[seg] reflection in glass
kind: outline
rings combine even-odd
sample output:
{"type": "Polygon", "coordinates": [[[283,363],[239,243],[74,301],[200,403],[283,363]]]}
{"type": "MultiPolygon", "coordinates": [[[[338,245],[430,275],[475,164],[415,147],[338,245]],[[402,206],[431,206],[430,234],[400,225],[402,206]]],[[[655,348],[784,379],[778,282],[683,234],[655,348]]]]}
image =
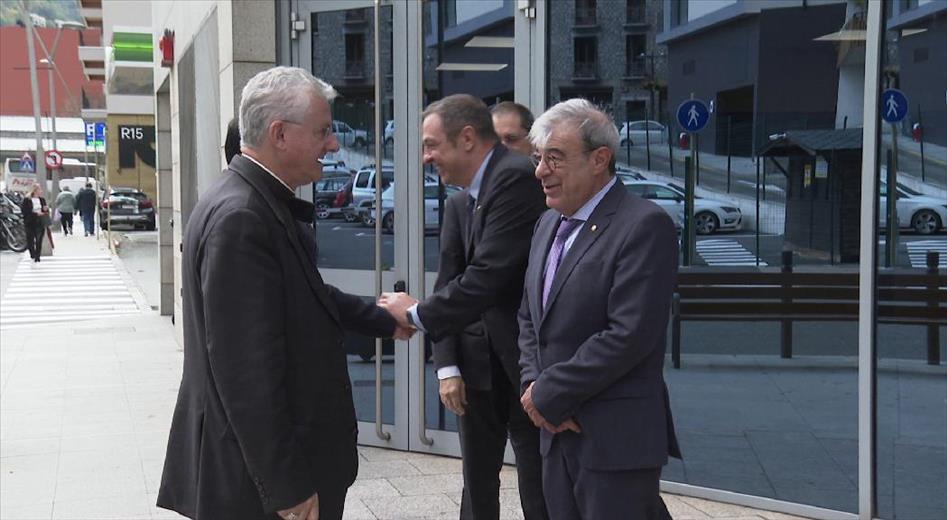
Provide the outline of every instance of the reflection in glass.
{"type": "Polygon", "coordinates": [[[942,43],[947,37],[947,5],[942,2],[888,2],[885,17],[882,89],[898,89],[906,98],[907,106],[892,107],[882,92],[881,116],[905,115],[899,122],[879,121],[880,138],[878,219],[877,224],[879,297],[876,356],[877,406],[876,477],[878,517],[888,519],[941,519],[947,517],[947,377],[944,346],[947,329],[944,311],[923,323],[924,298],[907,287],[919,285],[904,277],[928,274],[921,285],[944,288],[947,263],[947,160],[947,114],[943,85],[947,83],[947,51],[942,43]],[[896,318],[887,310],[894,295],[911,296],[921,309],[901,312],[896,318]],[[906,323],[913,315],[916,324],[906,323]]]}
{"type": "MultiPolygon", "coordinates": [[[[502,0],[453,0],[428,2],[424,3],[424,61],[423,74],[425,105],[452,94],[465,93],[481,98],[488,106],[513,98],[513,63],[514,3],[502,0]]],[[[425,171],[424,190],[424,211],[425,235],[423,252],[425,269],[430,275],[437,272],[439,260],[439,232],[444,200],[459,189],[452,186],[443,186],[432,167],[427,167],[425,171]]],[[[442,406],[439,399],[438,383],[433,364],[429,362],[425,375],[425,419],[428,429],[456,431],[456,417],[442,406]]]]}

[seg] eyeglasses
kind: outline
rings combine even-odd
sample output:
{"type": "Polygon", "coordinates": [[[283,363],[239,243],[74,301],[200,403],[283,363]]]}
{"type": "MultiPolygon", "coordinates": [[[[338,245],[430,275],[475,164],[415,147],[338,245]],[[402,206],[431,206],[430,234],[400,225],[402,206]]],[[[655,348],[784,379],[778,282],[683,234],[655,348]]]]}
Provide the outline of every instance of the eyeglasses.
{"type": "MultiPolygon", "coordinates": [[[[330,123],[325,127],[321,129],[314,131],[314,134],[324,140],[329,138],[334,132],[332,124],[330,123]]],[[[283,122],[297,125],[302,126],[307,126],[304,123],[292,120],[284,119],[283,122]]]]}
{"type": "Polygon", "coordinates": [[[566,158],[554,153],[550,154],[546,154],[537,152],[534,152],[531,156],[534,167],[538,167],[541,162],[545,161],[548,168],[552,171],[557,171],[562,163],[566,158]]]}

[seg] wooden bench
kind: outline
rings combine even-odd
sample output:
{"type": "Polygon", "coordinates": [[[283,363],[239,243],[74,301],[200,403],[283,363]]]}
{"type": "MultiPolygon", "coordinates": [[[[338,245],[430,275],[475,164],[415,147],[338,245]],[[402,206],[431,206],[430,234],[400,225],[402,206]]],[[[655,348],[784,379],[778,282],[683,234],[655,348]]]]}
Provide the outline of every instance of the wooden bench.
{"type": "MultiPolygon", "coordinates": [[[[751,271],[724,271],[718,268],[684,267],[680,269],[672,304],[672,360],[674,368],[681,368],[681,322],[686,321],[760,321],[781,323],[780,354],[782,358],[792,358],[792,323],[796,321],[857,321],[859,314],[859,273],[822,270],[798,272],[793,270],[791,251],[783,253],[782,268],[761,268],[751,271]]],[[[884,270],[879,272],[876,283],[878,323],[925,325],[927,337],[927,363],[933,365],[940,365],[940,326],[947,325],[947,275],[938,271],[939,253],[929,252],[927,256],[927,269],[884,270]]]]}

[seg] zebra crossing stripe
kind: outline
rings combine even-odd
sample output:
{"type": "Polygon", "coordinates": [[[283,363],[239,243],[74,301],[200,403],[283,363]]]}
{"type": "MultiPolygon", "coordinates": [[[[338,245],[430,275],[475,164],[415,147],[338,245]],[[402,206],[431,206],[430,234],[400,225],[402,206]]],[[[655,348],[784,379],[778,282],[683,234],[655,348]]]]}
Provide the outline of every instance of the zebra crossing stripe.
{"type": "Polygon", "coordinates": [[[939,253],[938,267],[943,268],[947,268],[947,239],[931,239],[927,240],[920,240],[906,243],[908,254],[912,267],[919,268],[927,268],[927,251],[934,251],[939,253]]]}
{"type": "MultiPolygon", "coordinates": [[[[696,251],[708,266],[757,266],[757,257],[751,252],[741,245],[738,241],[730,239],[709,239],[696,242],[696,251]]],[[[758,266],[764,266],[769,265],[764,261],[760,260],[758,266]]]]}
{"type": "Polygon", "coordinates": [[[70,322],[109,317],[139,314],[142,310],[113,261],[108,257],[49,257],[36,264],[27,258],[20,262],[0,302],[0,329],[25,326],[42,323],[70,322]]]}

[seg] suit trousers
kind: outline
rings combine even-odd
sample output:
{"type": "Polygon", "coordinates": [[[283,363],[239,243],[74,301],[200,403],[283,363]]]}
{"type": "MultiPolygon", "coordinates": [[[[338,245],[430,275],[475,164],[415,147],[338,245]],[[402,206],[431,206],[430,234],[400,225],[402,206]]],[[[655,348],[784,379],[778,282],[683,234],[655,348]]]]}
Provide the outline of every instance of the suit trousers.
{"type": "Polygon", "coordinates": [[[583,468],[575,452],[573,443],[563,441],[562,437],[580,435],[568,432],[556,435],[547,454],[543,459],[543,487],[551,520],[670,520],[671,517],[659,492],[661,467],[619,471],[599,471],[583,468]]]}
{"type": "Polygon", "coordinates": [[[466,390],[468,404],[464,416],[459,417],[459,436],[463,462],[464,485],[460,516],[461,520],[495,520],[499,518],[499,473],[501,469],[508,434],[516,459],[520,498],[525,520],[544,520],[549,518],[542,492],[542,461],[539,451],[539,432],[522,409],[516,389],[510,382],[498,359],[491,353],[492,375],[492,390],[466,390]]]}

